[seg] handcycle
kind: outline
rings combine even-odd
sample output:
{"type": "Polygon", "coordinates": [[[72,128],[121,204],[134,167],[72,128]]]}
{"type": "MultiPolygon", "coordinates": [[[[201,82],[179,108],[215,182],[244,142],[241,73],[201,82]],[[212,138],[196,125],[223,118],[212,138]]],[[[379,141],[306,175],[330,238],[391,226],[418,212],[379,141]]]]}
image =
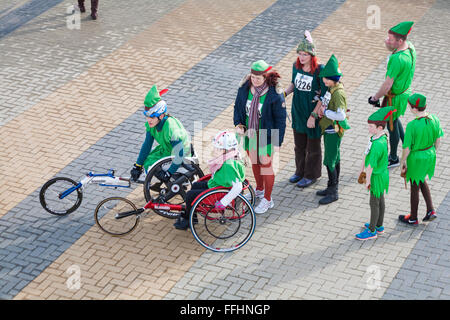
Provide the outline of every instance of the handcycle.
{"type": "MultiPolygon", "coordinates": [[[[103,187],[120,188],[131,188],[131,181],[129,177],[116,177],[114,169],[110,169],[106,174],[97,174],[91,171],[77,182],[67,177],[56,177],[49,180],[41,187],[39,194],[39,199],[42,206],[46,211],[54,215],[63,216],[71,213],[78,209],[82,202],[83,196],[83,191],[91,184],[96,184],[103,187]]],[[[186,157],[178,170],[172,175],[172,179],[176,180],[182,177],[186,178],[187,172],[191,172],[187,180],[182,178],[183,182],[178,184],[180,197],[174,197],[171,202],[180,203],[184,202],[183,196],[187,191],[194,180],[204,176],[203,172],[198,165],[198,159],[193,150],[191,157],[186,157]]],[[[149,168],[144,180],[142,180],[136,182],[144,185],[144,194],[146,201],[150,200],[153,193],[163,194],[169,191],[160,180],[154,176],[160,170],[167,170],[172,163],[174,156],[169,156],[160,159],[149,168]]],[[[174,216],[164,211],[160,211],[156,209],[155,212],[166,217],[173,218],[177,218],[178,214],[174,216]]]]}
{"type": "MultiPolygon", "coordinates": [[[[256,200],[255,192],[247,180],[244,180],[242,192],[223,210],[216,208],[215,203],[226,195],[230,188],[218,187],[205,190],[193,200],[189,221],[191,231],[197,241],[204,247],[215,252],[229,252],[239,249],[249,241],[254,232],[256,220],[253,206],[256,200]]],[[[131,201],[122,197],[111,197],[103,200],[96,207],[94,215],[96,223],[101,230],[113,236],[122,236],[134,231],[142,217],[148,215],[150,210],[157,212],[167,212],[163,216],[171,218],[185,210],[185,204],[172,204],[165,201],[161,203],[158,198],[151,198],[144,207],[139,208],[131,201]]],[[[177,193],[171,189],[164,197],[169,199],[177,193]]],[[[199,181],[210,179],[210,174],[199,179],[199,181]]]]}

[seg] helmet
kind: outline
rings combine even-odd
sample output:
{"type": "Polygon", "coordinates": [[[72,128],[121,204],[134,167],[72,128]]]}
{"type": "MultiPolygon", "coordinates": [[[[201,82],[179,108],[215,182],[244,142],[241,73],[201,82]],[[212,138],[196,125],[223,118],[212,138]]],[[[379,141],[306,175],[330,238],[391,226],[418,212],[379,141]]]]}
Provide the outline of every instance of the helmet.
{"type": "Polygon", "coordinates": [[[218,133],[217,133],[212,142],[212,143],[215,148],[229,150],[233,149],[238,147],[238,142],[236,138],[236,134],[232,132],[226,131],[222,131],[218,133]]]}
{"type": "Polygon", "coordinates": [[[167,104],[164,100],[160,100],[160,101],[150,108],[145,107],[143,113],[146,117],[158,117],[162,114],[166,113],[167,109],[167,104]]]}

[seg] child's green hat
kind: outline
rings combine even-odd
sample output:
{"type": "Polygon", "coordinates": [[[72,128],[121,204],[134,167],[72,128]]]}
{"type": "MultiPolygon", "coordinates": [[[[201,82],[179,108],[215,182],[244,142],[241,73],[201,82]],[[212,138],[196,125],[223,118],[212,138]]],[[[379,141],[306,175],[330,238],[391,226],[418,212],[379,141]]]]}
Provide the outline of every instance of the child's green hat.
{"type": "Polygon", "coordinates": [[[415,93],[408,98],[408,102],[410,103],[411,107],[416,108],[419,110],[424,110],[426,107],[426,98],[423,94],[417,93],[415,93]]]}
{"type": "Polygon", "coordinates": [[[339,67],[339,63],[336,57],[332,54],[324,68],[323,68],[319,74],[319,77],[329,77],[342,76],[342,73],[339,67]]]}

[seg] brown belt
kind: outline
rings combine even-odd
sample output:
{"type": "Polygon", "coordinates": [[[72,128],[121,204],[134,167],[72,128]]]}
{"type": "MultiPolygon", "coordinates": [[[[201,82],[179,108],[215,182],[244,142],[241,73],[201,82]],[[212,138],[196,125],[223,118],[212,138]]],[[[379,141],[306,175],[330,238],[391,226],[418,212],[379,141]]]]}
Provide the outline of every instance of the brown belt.
{"type": "Polygon", "coordinates": [[[424,149],[420,149],[416,151],[424,151],[429,149],[433,147],[433,146],[434,145],[430,146],[424,149]]]}
{"type": "MultiPolygon", "coordinates": [[[[383,101],[382,99],[382,103],[381,107],[392,106],[392,100],[396,95],[395,93],[394,95],[390,89],[389,92],[385,95],[383,101]],[[387,104],[389,101],[389,105],[387,104]]],[[[389,125],[390,131],[393,131],[393,115],[392,113],[389,119],[389,125]]],[[[408,90],[408,88],[401,93],[398,95],[402,94],[408,90]]]]}

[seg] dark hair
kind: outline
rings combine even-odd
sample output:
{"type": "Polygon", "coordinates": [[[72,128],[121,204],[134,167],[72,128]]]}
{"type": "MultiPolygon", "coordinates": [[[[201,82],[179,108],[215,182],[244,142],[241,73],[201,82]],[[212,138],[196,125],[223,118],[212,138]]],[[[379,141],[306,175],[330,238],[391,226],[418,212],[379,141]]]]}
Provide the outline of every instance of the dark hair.
{"type": "Polygon", "coordinates": [[[393,35],[394,36],[396,40],[401,40],[406,41],[407,37],[407,35],[403,35],[389,30],[388,33],[393,35]]]}
{"type": "Polygon", "coordinates": [[[378,121],[368,120],[368,123],[375,124],[377,128],[378,127],[382,127],[384,130],[386,127],[386,121],[378,121]]]}

